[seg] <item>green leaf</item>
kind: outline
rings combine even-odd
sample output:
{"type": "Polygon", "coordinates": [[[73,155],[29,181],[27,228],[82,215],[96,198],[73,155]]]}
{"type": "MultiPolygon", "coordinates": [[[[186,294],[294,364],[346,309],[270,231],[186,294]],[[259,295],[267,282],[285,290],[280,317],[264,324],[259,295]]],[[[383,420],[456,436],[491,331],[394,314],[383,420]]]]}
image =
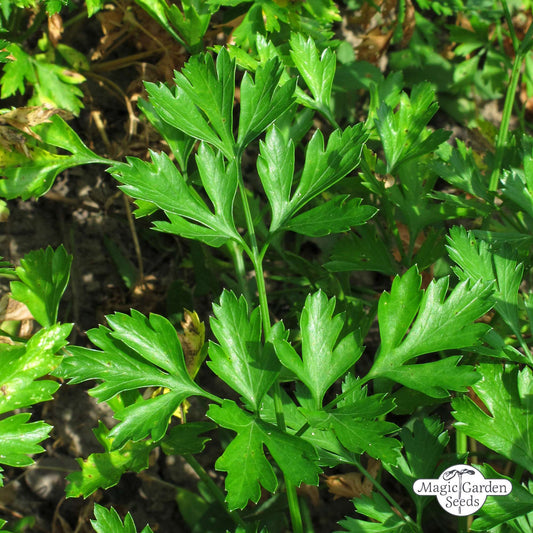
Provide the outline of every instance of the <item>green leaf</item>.
{"type": "Polygon", "coordinates": [[[418,272],[416,267],[412,267],[401,277],[395,276],[390,293],[384,292],[379,299],[378,312],[381,342],[380,349],[387,353],[391,352],[396,346],[400,345],[417,313],[423,296],[423,292],[420,287],[421,285],[421,277],[418,272]]]}
{"type": "Polygon", "coordinates": [[[235,390],[245,397],[250,403],[254,410],[258,410],[262,399],[274,383],[280,371],[280,366],[271,344],[263,345],[261,341],[261,323],[260,308],[255,308],[249,316],[247,303],[243,295],[238,299],[232,292],[224,291],[220,299],[220,305],[213,305],[215,317],[210,320],[211,327],[219,344],[210,341],[208,367],[235,390]]]}
{"type": "Polygon", "coordinates": [[[33,126],[32,130],[47,144],[70,151],[72,155],[58,155],[29,139],[26,143],[27,154],[14,151],[7,151],[4,147],[0,147],[0,172],[5,179],[0,180],[0,196],[9,199],[20,197],[25,200],[34,197],[39,197],[45,194],[52,186],[57,175],[68,168],[91,163],[101,163],[108,164],[107,160],[96,155],[84,145],[77,135],[64,120],[57,115],[53,115],[48,122],[33,126]]]}
{"type": "Polygon", "coordinates": [[[176,32],[168,20],[168,5],[166,0],[135,0],[136,5],[137,4],[155,20],[160,24],[163,29],[167,32],[179,43],[184,46],[187,45],[176,32]]]}
{"type": "Polygon", "coordinates": [[[501,524],[508,523],[515,518],[524,516],[532,513],[533,507],[533,493],[531,490],[533,486],[530,481],[529,491],[523,486],[509,478],[498,473],[488,464],[476,466],[486,479],[504,479],[512,483],[512,490],[510,494],[503,496],[494,497],[488,496],[482,508],[476,513],[478,516],[472,524],[471,531],[487,531],[501,524]]]}
{"type": "Polygon", "coordinates": [[[70,379],[71,384],[95,379],[102,382],[91,390],[90,394],[100,401],[107,401],[123,391],[134,390],[143,387],[158,387],[169,389],[168,393],[147,399],[139,398],[134,404],[116,411],[115,418],[122,421],[112,429],[109,435],[113,440],[113,449],[118,449],[128,440],[139,441],[150,434],[154,442],[164,437],[171,415],[188,396],[199,395],[213,399],[214,397],[199,387],[190,377],[187,371],[183,353],[177,333],[169,321],[163,317],[153,314],[148,318],[133,309],[130,315],[119,313],[106,317],[112,329],[101,326],[88,332],[89,340],[101,350],[96,350],[73,346],[69,350],[73,356],[64,359],[55,375],[70,379]]]}
{"type": "Polygon", "coordinates": [[[336,61],[335,55],[330,48],[326,48],[319,57],[318,51],[312,38],[308,36],[307,40],[302,34],[293,34],[290,41],[291,50],[290,54],[293,61],[312,94],[318,106],[329,110],[330,104],[331,92],[335,73],[336,61]]]}
{"type": "Polygon", "coordinates": [[[154,106],[150,103],[142,99],[138,99],[138,106],[151,124],[169,145],[181,171],[185,172],[187,168],[187,164],[191,152],[195,143],[195,139],[186,134],[180,130],[173,127],[166,122],[162,120],[155,110],[154,106]]]}
{"type": "Polygon", "coordinates": [[[28,423],[31,413],[21,413],[6,418],[0,421],[0,463],[18,467],[28,466],[34,462],[30,455],[44,452],[43,448],[38,444],[46,438],[53,427],[41,421],[28,423]]]}
{"type": "Polygon", "coordinates": [[[38,250],[30,252],[20,261],[21,265],[16,268],[15,272],[20,281],[11,282],[11,290],[13,298],[25,304],[38,322],[45,327],[53,325],[57,320],[59,303],[68,283],[72,258],[61,244],[55,251],[50,246],[45,250],[38,250]]]}
{"type": "Polygon", "coordinates": [[[48,374],[60,364],[61,358],[56,356],[57,352],[67,344],[67,338],[72,328],[72,324],[57,324],[50,327],[41,329],[30,338],[25,345],[16,345],[0,344],[0,360],[2,371],[0,379],[0,414],[16,409],[28,407],[40,402],[51,400],[53,394],[60,386],[56,381],[38,379],[48,374]]]}
{"type": "Polygon", "coordinates": [[[14,95],[17,91],[24,96],[26,88],[26,80],[30,83],[34,83],[36,80],[32,63],[29,55],[25,53],[21,47],[14,43],[8,43],[8,49],[9,53],[14,59],[7,63],[3,68],[4,73],[0,81],[1,89],[1,98],[4,99],[14,95]]]}
{"type": "Polygon", "coordinates": [[[161,447],[166,455],[180,455],[201,453],[204,449],[205,445],[210,440],[210,437],[200,437],[199,434],[214,429],[215,425],[208,422],[190,422],[173,426],[165,437],[161,442],[161,447]]]}
{"type": "Polygon", "coordinates": [[[373,206],[361,205],[361,198],[354,198],[348,199],[348,195],[334,197],[333,199],[292,218],[284,225],[285,229],[308,236],[315,237],[319,237],[335,233],[339,233],[349,231],[351,227],[363,224],[375,215],[378,211],[373,206]]]}
{"type": "Polygon", "coordinates": [[[460,139],[456,139],[457,148],[453,148],[450,144],[442,144],[437,151],[440,160],[434,161],[431,166],[438,176],[445,180],[453,186],[461,189],[469,193],[474,197],[483,199],[488,201],[488,182],[482,175],[476,162],[472,149],[467,147],[460,139]]]}
{"type": "Polygon", "coordinates": [[[481,377],[476,370],[476,368],[469,365],[458,366],[462,356],[449,356],[434,362],[403,365],[383,374],[411,389],[421,391],[432,398],[448,398],[450,390],[455,391],[464,392],[481,377]]]}
{"type": "Polygon", "coordinates": [[[326,148],[324,148],[324,139],[320,129],[316,131],[307,146],[305,162],[300,181],[290,202],[290,213],[294,214],[312,199],[332,186],[343,178],[359,164],[363,143],[368,139],[362,123],[344,130],[335,130],[328,139],[326,148]]]}
{"type": "Polygon", "coordinates": [[[260,153],[257,159],[257,170],[270,205],[272,216],[270,227],[271,233],[283,223],[289,211],[291,189],[293,180],[295,161],[295,149],[292,139],[286,140],[279,129],[274,124],[267,132],[265,140],[260,142],[260,153]]]}
{"type": "MultiPolygon", "coordinates": [[[[62,360],[54,355],[66,344],[66,339],[72,328],[72,324],[63,324],[41,329],[29,339],[25,346],[17,345],[0,344],[0,365],[2,372],[0,379],[0,414],[6,413],[12,410],[30,407],[38,403],[52,399],[52,395],[59,387],[59,383],[49,380],[38,379],[50,373],[62,360]]],[[[29,455],[44,451],[38,444],[47,437],[52,427],[42,421],[27,423],[31,413],[20,413],[0,420],[0,463],[15,466],[26,466],[34,463],[29,455]]],[[[2,484],[1,467],[0,469],[0,487],[2,484]]]]}
{"type": "Polygon", "coordinates": [[[167,10],[167,15],[173,25],[183,37],[190,52],[201,48],[203,43],[203,37],[208,29],[211,16],[210,8],[207,3],[200,0],[184,0],[182,3],[183,13],[175,4],[171,4],[167,10]]]}
{"type": "MultiPolygon", "coordinates": [[[[382,342],[369,375],[373,377],[388,377],[402,383],[403,372],[395,373],[399,367],[411,359],[421,355],[446,350],[467,348],[478,344],[486,332],[491,328],[487,325],[473,322],[490,310],[492,303],[490,299],[492,285],[478,281],[470,287],[467,281],[459,283],[446,298],[448,290],[448,277],[442,278],[437,281],[433,280],[425,291],[420,290],[420,277],[414,265],[404,276],[395,278],[390,294],[383,293],[378,304],[378,317],[382,342]]],[[[460,367],[448,378],[450,385],[457,379],[455,387],[459,390],[464,390],[466,373],[460,367]]],[[[409,387],[413,388],[416,384],[414,379],[409,379],[409,387]]],[[[451,371],[454,365],[447,364],[447,368],[451,371]]],[[[421,392],[427,393],[426,389],[422,387],[421,392]]]]}
{"type": "Polygon", "coordinates": [[[416,419],[411,428],[404,427],[399,431],[405,454],[398,458],[395,463],[385,463],[385,467],[406,489],[416,504],[418,513],[432,501],[426,497],[418,496],[413,490],[413,483],[418,479],[428,479],[436,477],[436,470],[442,459],[442,454],[449,440],[448,432],[443,430],[443,424],[435,418],[428,417],[421,420],[416,419]]]}
{"type": "Polygon", "coordinates": [[[38,81],[34,86],[34,94],[28,103],[32,105],[39,105],[46,104],[72,112],[74,115],[78,115],[84,106],[82,101],[83,93],[77,85],[86,81],[85,77],[78,73],[74,72],[70,69],[59,65],[38,60],[34,60],[35,76],[38,81]]]}
{"type": "Polygon", "coordinates": [[[332,429],[342,445],[347,449],[358,454],[367,453],[374,458],[395,464],[399,456],[400,444],[398,440],[385,436],[398,430],[395,424],[385,421],[375,419],[393,410],[395,406],[391,399],[386,399],[384,395],[375,395],[368,397],[364,394],[355,401],[327,411],[313,411],[302,408],[301,410],[313,428],[322,429],[332,429]]]}
{"type": "Polygon", "coordinates": [[[411,526],[404,521],[391,507],[381,494],[375,492],[371,498],[365,495],[353,500],[357,512],[370,518],[370,522],[348,517],[338,523],[345,528],[342,533],[346,531],[350,533],[415,533],[419,531],[415,526],[411,526]]]}
{"type": "Polygon", "coordinates": [[[86,0],[87,11],[87,15],[89,18],[91,17],[99,11],[101,10],[104,4],[104,0],[86,0]]]}
{"type": "Polygon", "coordinates": [[[220,140],[220,148],[227,157],[231,158],[234,152],[233,125],[233,103],[235,88],[235,62],[231,59],[226,49],[222,48],[217,56],[216,67],[210,54],[199,54],[192,56],[181,71],[175,73],[176,91],[184,93],[209,122],[211,128],[217,135],[220,140]]]}
{"type": "Polygon", "coordinates": [[[529,366],[520,371],[516,366],[502,368],[500,364],[483,364],[479,366],[479,372],[484,378],[472,387],[490,414],[486,413],[467,397],[459,397],[452,400],[453,415],[457,421],[456,426],[479,442],[533,473],[533,435],[531,431],[533,424],[533,402],[530,392],[533,386],[533,372],[529,366]]]}
{"type": "MultiPolygon", "coordinates": [[[[91,524],[96,532],[97,533],[137,533],[136,526],[130,513],[127,514],[123,523],[115,509],[113,508],[108,509],[95,503],[94,510],[95,520],[91,520],[91,524]]],[[[152,533],[151,528],[147,525],[142,529],[141,533],[152,533]]]]}
{"type": "Polygon", "coordinates": [[[151,441],[129,442],[120,449],[111,451],[112,439],[109,438],[107,429],[100,421],[99,426],[93,431],[106,450],[102,453],[93,453],[85,460],[78,458],[77,462],[82,470],[70,473],[67,477],[69,483],[66,488],[66,494],[67,498],[87,497],[94,493],[98,488],[107,489],[114,486],[118,483],[125,472],[139,472],[149,467],[149,456],[151,451],[157,444],[151,441]]]}
{"type": "Polygon", "coordinates": [[[302,358],[287,341],[279,340],[274,342],[277,355],[283,365],[291,370],[306,386],[310,391],[314,399],[316,408],[320,408],[325,394],[334,382],[345,374],[348,369],[352,367],[362,354],[362,350],[355,331],[338,340],[344,325],[344,318],[342,314],[333,315],[335,304],[335,298],[329,300],[321,290],[314,294],[307,297],[300,319],[302,342],[302,358]]]}
{"type": "Polygon", "coordinates": [[[401,94],[399,107],[396,112],[384,102],[378,107],[375,123],[381,139],[387,163],[387,173],[393,173],[399,164],[409,160],[435,151],[450,136],[450,132],[440,130],[430,133],[426,126],[438,109],[438,104],[434,101],[435,95],[430,83],[426,82],[413,87],[410,98],[404,93],[401,94]]]}
{"type": "Polygon", "coordinates": [[[467,278],[489,281],[496,280],[495,292],[493,296],[496,301],[494,308],[499,313],[515,335],[521,336],[518,312],[518,295],[524,268],[516,259],[514,251],[508,246],[503,245],[496,250],[490,247],[488,243],[482,240],[477,240],[471,232],[460,226],[451,228],[447,247],[450,258],[458,264],[461,269],[453,269],[459,278],[463,280],[467,278]]]}
{"type": "Polygon", "coordinates": [[[220,425],[237,433],[215,465],[218,470],[227,472],[226,483],[227,496],[226,500],[230,510],[243,509],[251,499],[256,504],[261,496],[261,486],[270,492],[274,492],[278,484],[273,468],[265,455],[264,447],[266,447],[286,478],[298,487],[302,483],[317,485],[320,469],[317,465],[317,457],[314,447],[302,439],[280,431],[277,427],[266,423],[239,408],[233,401],[224,400],[220,406],[211,404],[207,416],[220,425]]]}
{"type": "Polygon", "coordinates": [[[374,225],[370,224],[359,228],[336,242],[329,262],[324,265],[327,270],[334,272],[369,271],[380,272],[387,275],[392,276],[396,274],[398,270],[394,259],[383,239],[377,235],[376,229],[374,225]]]}
{"type": "Polygon", "coordinates": [[[47,104],[57,108],[68,110],[77,115],[83,107],[82,99],[83,93],[76,85],[84,82],[85,78],[78,73],[54,63],[46,61],[44,54],[32,56],[27,53],[18,45],[10,42],[7,47],[10,54],[14,59],[3,66],[4,73],[0,81],[2,99],[12,96],[17,92],[25,94],[26,84],[34,86],[33,97],[28,101],[29,105],[38,105],[47,104]]]}
{"type": "MultiPolygon", "coordinates": [[[[163,121],[192,137],[209,143],[224,152],[224,145],[217,135],[209,126],[201,111],[196,107],[193,101],[187,93],[178,87],[173,92],[164,84],[157,85],[153,83],[145,82],[145,87],[149,96],[149,100],[156,112],[163,121]]],[[[231,154],[224,153],[227,157],[231,157],[231,154]]]]}
{"type": "Polygon", "coordinates": [[[188,185],[183,176],[165,153],[151,152],[152,163],[148,163],[136,158],[127,158],[127,164],[118,163],[109,170],[115,178],[125,184],[119,187],[127,194],[137,199],[155,204],[167,214],[170,222],[155,222],[155,227],[161,231],[174,233],[206,242],[214,246],[219,246],[229,239],[241,240],[233,220],[233,203],[237,187],[237,175],[235,165],[230,163],[226,169],[221,153],[217,155],[207,145],[201,144],[196,157],[202,183],[215,209],[213,214],[198,193],[188,185]],[[185,219],[193,220],[194,224],[185,219]]]}
{"type": "Polygon", "coordinates": [[[294,102],[294,94],[296,79],[292,78],[280,86],[279,84],[283,68],[278,58],[272,58],[256,69],[254,81],[246,71],[243,77],[240,89],[240,113],[237,145],[240,152],[268,127],[272,123],[292,106],[294,102]]]}

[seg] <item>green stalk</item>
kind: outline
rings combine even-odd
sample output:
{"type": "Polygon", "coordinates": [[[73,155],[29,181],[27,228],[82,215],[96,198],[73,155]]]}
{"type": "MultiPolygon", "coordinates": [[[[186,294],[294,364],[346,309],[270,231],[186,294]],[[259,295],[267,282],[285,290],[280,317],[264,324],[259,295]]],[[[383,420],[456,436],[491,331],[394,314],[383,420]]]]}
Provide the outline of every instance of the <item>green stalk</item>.
{"type": "Polygon", "coordinates": [[[402,508],[379,482],[372,476],[370,474],[354,456],[353,462],[365,477],[369,479],[377,490],[389,503],[389,504],[399,512],[403,520],[408,524],[414,527],[419,531],[422,531],[417,525],[411,518],[402,508]]]}
{"type": "MultiPolygon", "coordinates": [[[[239,190],[245,216],[250,242],[250,248],[246,247],[244,249],[251,259],[255,272],[259,301],[264,333],[264,338],[268,338],[271,328],[268,303],[262,261],[267,248],[265,246],[260,253],[258,247],[253,220],[243,181],[241,161],[238,159],[237,166],[239,190]]],[[[295,486],[284,473],[284,478],[291,521],[293,529],[293,533],[303,533],[303,524],[295,486]]],[[[278,428],[282,431],[286,431],[286,427],[284,418],[280,387],[278,381],[273,388],[273,395],[276,417],[278,428]]]]}
{"type": "Polygon", "coordinates": [[[533,25],[530,26],[521,44],[519,43],[515,33],[511,17],[506,0],[502,0],[502,5],[504,13],[509,29],[515,52],[515,58],[513,64],[510,82],[506,94],[503,113],[497,140],[494,167],[490,178],[489,187],[489,191],[496,191],[498,184],[503,158],[503,154],[507,141],[510,119],[512,112],[522,64],[528,52],[530,51],[533,44],[533,25]]]}
{"type": "Polygon", "coordinates": [[[227,245],[233,260],[234,266],[237,274],[238,280],[239,285],[242,293],[245,297],[246,301],[251,302],[251,296],[246,278],[246,270],[241,248],[238,243],[234,241],[230,241],[227,245]]]}
{"type": "Polygon", "coordinates": [[[504,150],[506,146],[511,115],[522,64],[524,57],[517,53],[514,60],[510,82],[507,90],[501,122],[496,144],[496,150],[493,170],[491,174],[489,185],[489,191],[496,191],[498,184],[503,158],[504,150]]]}
{"type": "Polygon", "coordinates": [[[206,485],[215,499],[220,503],[222,507],[234,522],[239,526],[246,529],[246,524],[236,511],[229,511],[226,504],[224,494],[207,473],[200,463],[196,460],[192,454],[183,454],[184,458],[199,477],[206,485]]]}

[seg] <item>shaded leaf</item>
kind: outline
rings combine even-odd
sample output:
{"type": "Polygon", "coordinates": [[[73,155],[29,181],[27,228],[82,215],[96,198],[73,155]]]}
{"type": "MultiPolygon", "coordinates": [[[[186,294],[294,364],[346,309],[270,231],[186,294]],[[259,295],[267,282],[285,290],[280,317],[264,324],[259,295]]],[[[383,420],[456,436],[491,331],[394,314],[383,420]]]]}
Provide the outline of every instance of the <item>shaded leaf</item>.
{"type": "Polygon", "coordinates": [[[233,401],[224,400],[221,406],[211,404],[207,416],[220,425],[238,433],[215,464],[216,469],[228,472],[226,479],[227,503],[230,510],[245,507],[249,500],[257,503],[261,495],[261,486],[270,492],[274,492],[278,484],[274,471],[264,452],[265,446],[283,473],[294,485],[298,486],[302,483],[317,485],[320,469],[317,465],[317,457],[314,447],[302,439],[280,431],[277,427],[266,423],[239,408],[233,401]]]}
{"type": "Polygon", "coordinates": [[[86,498],[100,488],[107,489],[118,484],[123,474],[129,471],[134,472],[139,472],[149,467],[149,456],[151,451],[157,444],[151,441],[131,442],[116,450],[111,450],[112,441],[109,437],[107,428],[100,421],[99,426],[93,431],[106,450],[102,453],[93,453],[86,459],[76,459],[81,470],[70,473],[67,477],[69,483],[66,488],[66,496],[72,498],[82,497],[86,498]]]}
{"type": "Polygon", "coordinates": [[[487,414],[470,399],[464,396],[455,398],[452,402],[454,410],[453,415],[457,421],[456,425],[466,434],[472,437],[484,445],[523,467],[528,471],[533,472],[533,410],[533,403],[531,392],[533,385],[533,371],[527,366],[521,371],[515,366],[502,368],[499,364],[480,364],[479,371],[484,378],[473,385],[474,391],[491,414],[487,414]]]}

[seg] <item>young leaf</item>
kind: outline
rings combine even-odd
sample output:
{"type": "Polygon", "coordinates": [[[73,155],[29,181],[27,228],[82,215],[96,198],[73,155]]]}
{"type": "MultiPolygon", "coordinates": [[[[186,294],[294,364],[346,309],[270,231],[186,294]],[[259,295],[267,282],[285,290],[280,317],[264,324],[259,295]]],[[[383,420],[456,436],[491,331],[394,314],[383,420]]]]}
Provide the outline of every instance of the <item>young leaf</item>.
{"type": "Polygon", "coordinates": [[[343,178],[359,164],[362,147],[368,136],[363,128],[363,124],[359,124],[342,130],[335,130],[328,140],[326,148],[324,148],[324,139],[321,131],[317,130],[307,146],[306,155],[303,171],[298,185],[290,203],[290,213],[294,214],[313,198],[329,188],[343,178]]]}
{"type": "Polygon", "coordinates": [[[328,300],[325,294],[320,291],[307,297],[301,316],[300,321],[302,340],[302,358],[287,341],[281,340],[275,341],[274,345],[278,356],[283,365],[291,370],[309,389],[314,399],[316,409],[321,407],[323,398],[329,387],[347,371],[360,357],[362,349],[355,333],[350,333],[340,340],[338,338],[344,326],[344,320],[343,315],[333,315],[335,304],[335,299],[328,300]]]}
{"type": "Polygon", "coordinates": [[[130,316],[120,313],[106,317],[112,329],[101,326],[88,332],[88,337],[101,351],[78,347],[70,347],[73,357],[65,358],[56,375],[70,379],[71,384],[95,379],[102,382],[89,392],[99,401],[107,401],[123,391],[135,390],[141,387],[164,387],[170,392],[148,399],[141,399],[115,413],[115,418],[122,421],[110,431],[109,437],[113,439],[112,449],[118,449],[128,440],[139,441],[150,434],[154,442],[164,437],[171,415],[188,396],[199,395],[214,399],[214,397],[199,387],[190,377],[186,367],[183,353],[176,331],[170,322],[163,317],[153,314],[148,318],[133,309],[130,316]]]}
{"type": "Polygon", "coordinates": [[[226,169],[221,154],[216,155],[207,145],[201,144],[197,156],[197,162],[202,182],[215,209],[214,214],[197,193],[187,185],[185,179],[166,154],[151,152],[152,164],[148,163],[136,158],[127,158],[127,164],[120,163],[113,166],[110,171],[115,178],[125,184],[119,187],[126,193],[134,198],[153,203],[166,212],[170,222],[156,222],[155,227],[161,231],[171,232],[202,241],[214,246],[219,246],[229,239],[240,239],[233,220],[233,202],[237,187],[237,177],[235,166],[231,163],[226,169]],[[184,219],[189,219],[197,223],[191,223],[184,219]]]}
{"type": "Polygon", "coordinates": [[[78,458],[77,462],[82,470],[73,472],[66,477],[69,482],[66,488],[66,497],[76,498],[81,496],[86,498],[100,488],[107,489],[116,485],[120,480],[123,474],[128,471],[139,472],[149,467],[149,456],[151,451],[157,444],[149,440],[135,443],[129,442],[120,449],[112,451],[111,447],[112,441],[109,437],[107,428],[100,421],[99,426],[93,431],[106,451],[102,453],[93,453],[85,460],[78,458]]]}
{"type": "Polygon", "coordinates": [[[306,39],[300,34],[293,34],[290,41],[291,50],[290,54],[293,61],[312,94],[318,108],[326,110],[330,110],[330,100],[336,65],[336,59],[334,54],[330,48],[326,48],[323,52],[320,57],[314,41],[310,37],[306,39]]]}
{"type": "Polygon", "coordinates": [[[409,99],[406,94],[402,93],[398,111],[394,112],[384,101],[378,109],[375,123],[383,144],[387,165],[387,172],[392,174],[400,163],[432,152],[448,139],[450,133],[440,129],[431,133],[425,128],[438,109],[438,104],[434,101],[435,93],[428,82],[414,86],[409,99]]]}
{"type": "MultiPolygon", "coordinates": [[[[108,509],[95,503],[94,510],[95,519],[90,522],[96,533],[137,533],[136,526],[130,513],[127,514],[123,523],[115,509],[113,508],[108,509]]],[[[147,524],[140,533],[153,533],[150,527],[147,524]]]]}
{"type": "Polygon", "coordinates": [[[484,445],[533,473],[533,435],[531,431],[533,424],[533,404],[530,392],[533,386],[533,371],[527,366],[521,371],[515,366],[504,368],[500,365],[481,364],[479,370],[483,378],[472,387],[491,414],[487,414],[470,399],[463,396],[455,398],[452,402],[457,427],[484,445]]]}
{"type": "MultiPolygon", "coordinates": [[[[437,281],[433,280],[423,293],[420,289],[420,277],[415,266],[400,278],[396,276],[390,294],[383,292],[378,307],[378,317],[382,342],[369,375],[373,377],[387,377],[403,384],[404,376],[409,380],[409,387],[428,393],[421,380],[414,379],[402,371],[397,372],[398,368],[409,360],[421,355],[444,350],[467,348],[479,343],[484,334],[491,328],[487,325],[473,322],[490,310],[492,303],[489,297],[493,286],[479,281],[470,287],[467,281],[459,283],[446,299],[449,278],[443,278],[437,281]]],[[[447,383],[452,390],[463,390],[468,383],[468,375],[460,367],[452,371],[453,365],[448,363],[447,367],[450,372],[447,383]]],[[[433,379],[433,391],[440,397],[443,389],[433,379]]]]}
{"type": "Polygon", "coordinates": [[[255,308],[249,316],[247,303],[243,295],[239,299],[231,292],[224,291],[220,299],[220,305],[213,305],[215,317],[211,319],[211,327],[219,344],[211,342],[209,348],[209,357],[208,366],[222,379],[235,390],[244,396],[250,403],[254,410],[258,410],[262,399],[274,383],[280,371],[280,366],[270,342],[263,346],[261,339],[261,323],[260,308],[255,308]]]}
{"type": "Polygon", "coordinates": [[[60,300],[68,283],[72,258],[62,245],[54,251],[50,246],[45,250],[38,250],[30,252],[21,259],[21,265],[14,270],[20,281],[11,282],[11,289],[13,298],[25,304],[38,322],[44,327],[48,327],[56,323],[60,300]]]}
{"type": "Polygon", "coordinates": [[[257,159],[257,169],[272,211],[272,218],[270,226],[271,233],[277,229],[286,217],[288,212],[295,165],[295,150],[293,141],[285,139],[279,129],[274,124],[267,132],[265,140],[260,142],[260,153],[257,159]]]}
{"type": "Polygon", "coordinates": [[[240,113],[237,145],[240,152],[268,127],[273,122],[294,104],[294,92],[296,81],[294,77],[280,86],[279,82],[283,71],[283,67],[277,57],[273,58],[257,68],[254,81],[246,71],[241,83],[240,94],[240,113]]]}
{"type": "Polygon", "coordinates": [[[234,151],[233,126],[233,103],[235,87],[235,62],[231,59],[226,49],[222,48],[217,56],[216,67],[210,54],[199,54],[192,56],[182,70],[175,73],[176,90],[185,93],[193,104],[200,110],[209,122],[211,129],[215,131],[220,140],[221,150],[230,159],[234,151]]]}
{"type": "Polygon", "coordinates": [[[230,510],[243,509],[251,499],[256,504],[261,495],[261,486],[273,493],[277,487],[277,480],[273,469],[264,452],[264,445],[287,479],[297,486],[303,483],[317,486],[320,469],[317,465],[317,457],[314,447],[302,439],[288,434],[242,410],[233,401],[224,400],[221,406],[211,404],[207,416],[220,425],[237,433],[215,465],[217,469],[228,473],[226,479],[227,503],[230,510]]]}

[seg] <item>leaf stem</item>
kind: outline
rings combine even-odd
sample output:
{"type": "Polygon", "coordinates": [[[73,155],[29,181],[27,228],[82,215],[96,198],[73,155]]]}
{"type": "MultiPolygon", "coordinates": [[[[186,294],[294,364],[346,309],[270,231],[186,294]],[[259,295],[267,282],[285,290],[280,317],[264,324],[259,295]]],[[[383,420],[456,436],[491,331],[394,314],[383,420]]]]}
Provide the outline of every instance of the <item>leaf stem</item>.
{"type": "Polygon", "coordinates": [[[223,508],[234,522],[245,529],[246,525],[237,512],[229,510],[226,504],[224,495],[220,488],[217,486],[199,462],[195,458],[192,454],[183,454],[184,458],[199,477],[206,485],[215,499],[220,503],[223,508]]]}
{"type": "Polygon", "coordinates": [[[507,141],[510,120],[523,61],[533,45],[533,25],[531,25],[521,43],[518,41],[506,0],[502,0],[502,5],[504,13],[509,29],[515,52],[515,56],[512,69],[511,78],[506,94],[501,122],[496,144],[496,150],[494,162],[494,167],[491,174],[489,185],[489,191],[496,191],[497,189],[503,159],[503,155],[507,141]]]}
{"type": "Polygon", "coordinates": [[[379,493],[388,501],[390,505],[400,513],[403,520],[408,524],[414,527],[418,531],[422,531],[417,525],[411,518],[394,499],[383,487],[362,465],[355,457],[352,458],[353,462],[362,473],[376,488],[379,493]]]}
{"type": "Polygon", "coordinates": [[[238,282],[243,295],[244,295],[246,300],[249,302],[251,301],[251,296],[248,284],[246,278],[246,270],[241,248],[238,243],[234,241],[230,241],[227,245],[233,260],[238,279],[238,282]]]}
{"type": "MultiPolygon", "coordinates": [[[[250,259],[254,267],[259,300],[260,311],[262,319],[264,338],[268,338],[271,328],[267,295],[262,262],[267,248],[264,246],[260,252],[258,247],[253,220],[242,176],[242,167],[240,159],[237,164],[239,190],[245,216],[250,242],[250,248],[244,248],[250,259]]],[[[302,519],[295,487],[289,478],[284,473],[284,478],[292,526],[294,533],[303,533],[303,526],[302,519]]],[[[273,396],[277,423],[279,430],[286,432],[286,427],[283,412],[283,407],[279,382],[276,382],[273,387],[273,396]]]]}
{"type": "Polygon", "coordinates": [[[507,91],[502,115],[502,119],[496,143],[496,150],[493,169],[491,175],[489,185],[489,191],[496,191],[497,188],[503,160],[503,156],[507,141],[510,121],[515,96],[520,74],[523,59],[522,55],[517,53],[514,60],[510,82],[507,91]]]}

